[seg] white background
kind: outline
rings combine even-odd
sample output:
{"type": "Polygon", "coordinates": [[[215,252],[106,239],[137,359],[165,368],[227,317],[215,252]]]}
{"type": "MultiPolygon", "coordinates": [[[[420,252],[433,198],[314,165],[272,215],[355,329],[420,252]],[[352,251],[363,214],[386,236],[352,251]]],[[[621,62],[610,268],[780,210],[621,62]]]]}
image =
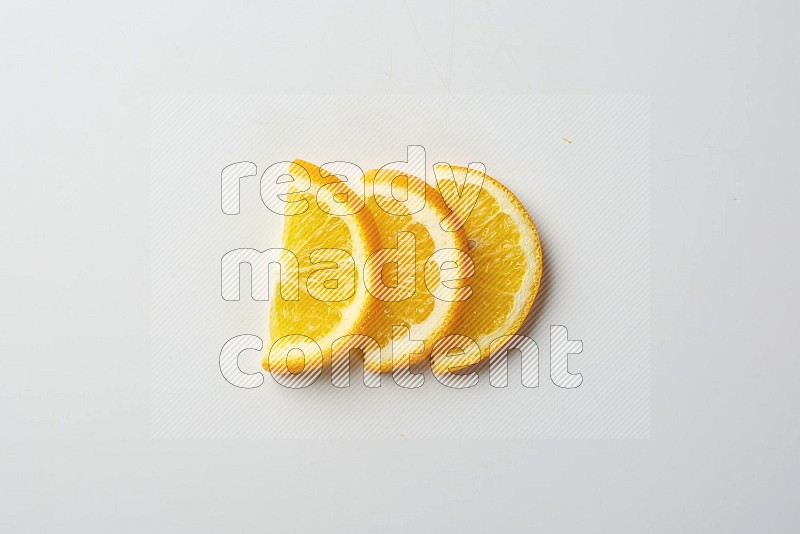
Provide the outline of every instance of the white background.
{"type": "Polygon", "coordinates": [[[137,4],[4,2],[0,8],[2,87],[3,314],[0,446],[0,528],[4,531],[114,531],[226,532],[231,530],[368,532],[408,530],[626,532],[656,531],[739,532],[796,530],[798,489],[797,351],[791,342],[797,318],[798,142],[798,6],[797,2],[735,2],[409,2],[269,4],[137,4]],[[652,94],[652,438],[639,441],[159,441],[150,439],[147,256],[148,252],[149,104],[153,93],[217,93],[652,94]]]}

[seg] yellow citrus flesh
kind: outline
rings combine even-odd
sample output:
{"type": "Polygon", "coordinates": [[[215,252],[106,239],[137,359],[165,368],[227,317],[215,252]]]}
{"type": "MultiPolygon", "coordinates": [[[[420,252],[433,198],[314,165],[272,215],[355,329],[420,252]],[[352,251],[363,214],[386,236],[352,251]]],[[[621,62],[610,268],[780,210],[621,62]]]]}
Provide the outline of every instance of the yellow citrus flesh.
{"type": "Polygon", "coordinates": [[[266,355],[261,365],[267,370],[295,373],[310,365],[324,365],[330,361],[332,342],[339,338],[351,334],[362,323],[368,308],[368,294],[358,275],[369,252],[377,247],[376,234],[371,217],[363,207],[363,201],[339,177],[327,173],[311,163],[297,160],[290,165],[289,174],[297,179],[306,170],[311,179],[311,188],[307,191],[297,193],[289,183],[287,201],[307,200],[308,210],[297,215],[285,216],[283,234],[283,248],[295,255],[299,266],[299,299],[294,301],[283,299],[278,291],[271,292],[270,333],[273,358],[285,358],[286,365],[270,365],[270,355],[266,355]],[[290,347],[294,334],[309,337],[319,345],[323,355],[322,362],[307,361],[305,356],[282,346],[290,347]],[[326,184],[340,198],[346,198],[342,205],[357,213],[345,216],[330,214],[331,209],[317,193],[326,184]],[[346,284],[339,284],[339,292],[334,291],[338,283],[327,280],[344,271],[332,272],[329,278],[324,270],[337,268],[345,269],[342,279],[353,278],[346,284]],[[323,249],[337,249],[351,255],[352,263],[343,252],[333,251],[327,252],[323,249]]]}
{"type": "MultiPolygon", "coordinates": [[[[542,251],[539,236],[530,215],[516,197],[498,181],[476,170],[438,164],[434,167],[441,187],[441,180],[455,180],[464,196],[469,196],[469,188],[480,187],[465,180],[468,171],[483,179],[475,206],[462,224],[468,241],[469,255],[475,265],[475,272],[468,282],[473,291],[472,296],[459,304],[457,324],[448,332],[466,336],[477,342],[482,351],[479,359],[454,358],[447,361],[446,368],[457,370],[474,364],[489,355],[491,342],[501,337],[516,333],[531,308],[540,283],[542,271],[542,251]]],[[[444,370],[445,360],[433,363],[436,371],[444,370]]]]}
{"type": "Polygon", "coordinates": [[[319,267],[311,264],[309,259],[311,251],[321,248],[351,249],[352,237],[349,229],[340,217],[330,215],[313,208],[301,224],[287,224],[284,234],[285,247],[298,257],[300,286],[299,301],[274,300],[274,312],[270,317],[270,331],[279,336],[291,334],[302,334],[316,340],[325,338],[341,321],[343,311],[347,306],[348,302],[327,302],[313,298],[303,286],[310,273],[319,267]]]}
{"type": "MultiPolygon", "coordinates": [[[[400,301],[387,301],[373,297],[361,328],[363,333],[375,339],[381,347],[381,362],[366,360],[365,365],[372,370],[389,371],[393,370],[392,345],[393,326],[407,327],[410,339],[424,341],[424,348],[421,352],[405,355],[395,365],[413,365],[428,356],[433,345],[455,322],[456,303],[435,299],[426,285],[425,274],[426,262],[436,250],[457,249],[466,251],[466,235],[463,230],[452,232],[444,231],[438,223],[449,213],[438,192],[416,177],[406,175],[406,189],[409,198],[418,193],[425,195],[424,208],[411,214],[401,203],[393,203],[391,213],[380,207],[391,203],[392,193],[386,183],[397,176],[403,177],[402,172],[385,170],[380,175],[382,184],[375,183],[377,170],[367,171],[365,178],[367,195],[366,206],[375,223],[380,248],[398,248],[398,232],[408,232],[413,234],[415,243],[415,290],[410,298],[400,301]]],[[[397,285],[397,269],[384,269],[381,273],[365,272],[364,277],[374,276],[379,277],[389,286],[397,285]]],[[[432,287],[439,283],[439,269],[432,269],[427,282],[432,287]]]]}
{"type": "MultiPolygon", "coordinates": [[[[433,299],[425,297],[424,288],[420,288],[420,279],[416,279],[415,294],[407,300],[399,302],[375,302],[368,311],[366,319],[368,326],[367,334],[376,339],[381,347],[387,346],[391,338],[392,325],[416,325],[430,315],[434,305],[433,299]]],[[[396,247],[396,231],[411,232],[415,237],[415,275],[424,271],[424,259],[433,253],[433,242],[426,228],[407,215],[399,217],[377,210],[373,210],[373,216],[380,231],[381,247],[396,247]]],[[[381,273],[381,278],[387,286],[396,284],[396,274],[384,269],[381,273]]]]}

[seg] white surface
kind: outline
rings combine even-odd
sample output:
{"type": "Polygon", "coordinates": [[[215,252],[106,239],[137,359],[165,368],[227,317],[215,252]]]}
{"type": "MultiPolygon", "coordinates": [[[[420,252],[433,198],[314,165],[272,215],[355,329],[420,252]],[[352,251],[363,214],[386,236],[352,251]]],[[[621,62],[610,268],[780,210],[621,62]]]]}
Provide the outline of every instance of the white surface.
{"type": "Polygon", "coordinates": [[[620,2],[494,3],[364,2],[358,9],[308,2],[299,7],[260,5],[141,5],[4,3],[0,9],[0,64],[3,70],[2,147],[4,244],[3,371],[0,376],[2,531],[226,531],[237,529],[338,532],[484,530],[789,532],[798,524],[798,360],[789,340],[796,322],[798,239],[796,146],[800,143],[796,50],[800,6],[795,2],[736,2],[620,2]],[[306,441],[156,441],[150,440],[147,258],[150,95],[168,93],[550,93],[652,94],[652,248],[653,326],[651,439],[643,441],[306,441]]]}

